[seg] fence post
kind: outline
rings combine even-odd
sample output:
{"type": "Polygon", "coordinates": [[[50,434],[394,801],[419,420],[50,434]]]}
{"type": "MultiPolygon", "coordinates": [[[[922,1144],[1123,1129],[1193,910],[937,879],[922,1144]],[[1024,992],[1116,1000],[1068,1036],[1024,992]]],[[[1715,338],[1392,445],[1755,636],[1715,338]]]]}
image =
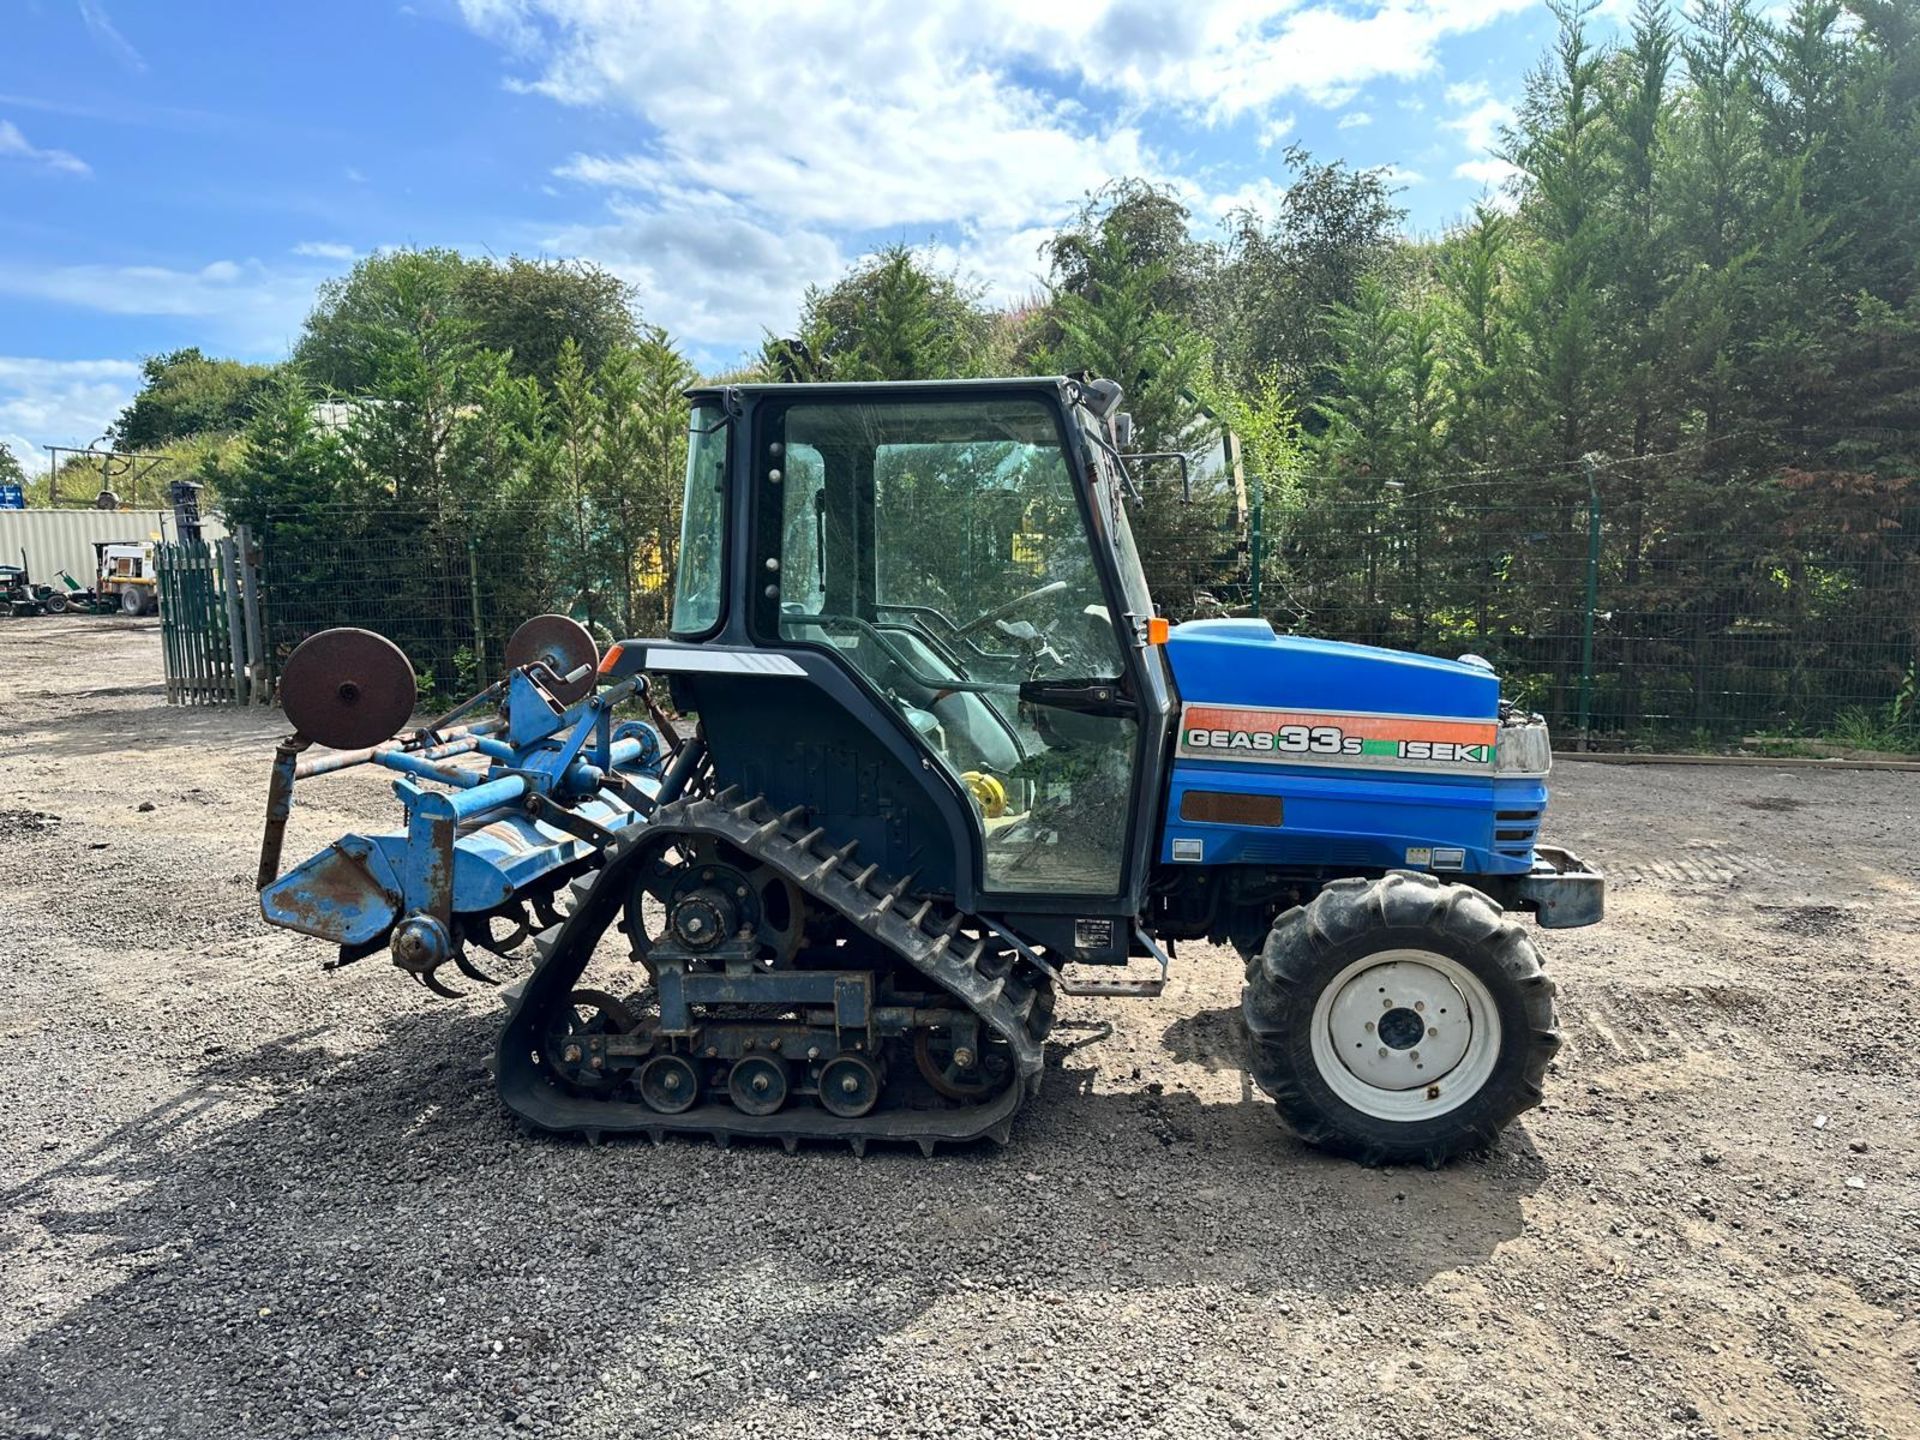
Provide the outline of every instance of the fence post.
{"type": "Polygon", "coordinates": [[[244,627],[241,614],[236,542],[232,536],[219,538],[215,545],[226,626],[230,672],[229,678],[234,704],[246,704],[247,669],[244,656],[244,627]]]}
{"type": "Polygon", "coordinates": [[[1586,568],[1579,709],[1580,750],[1591,750],[1592,695],[1594,680],[1594,632],[1597,607],[1597,586],[1601,544],[1601,508],[1597,482],[1596,457],[1590,452],[1581,460],[1588,486],[1588,551],[1586,568]]]}
{"type": "Polygon", "coordinates": [[[260,569],[264,558],[248,526],[242,524],[236,531],[240,577],[243,581],[242,607],[249,664],[249,697],[252,703],[265,704],[271,701],[271,677],[267,661],[267,647],[260,602],[260,569]]]}
{"type": "Polygon", "coordinates": [[[488,683],[490,674],[487,665],[480,596],[476,542],[470,537],[467,543],[470,600],[474,633],[475,677],[476,687],[483,687],[488,683]]]}
{"type": "Polygon", "coordinates": [[[1262,564],[1264,496],[1264,476],[1255,476],[1250,503],[1250,572],[1251,612],[1254,618],[1261,618],[1264,614],[1262,603],[1262,564]]]}

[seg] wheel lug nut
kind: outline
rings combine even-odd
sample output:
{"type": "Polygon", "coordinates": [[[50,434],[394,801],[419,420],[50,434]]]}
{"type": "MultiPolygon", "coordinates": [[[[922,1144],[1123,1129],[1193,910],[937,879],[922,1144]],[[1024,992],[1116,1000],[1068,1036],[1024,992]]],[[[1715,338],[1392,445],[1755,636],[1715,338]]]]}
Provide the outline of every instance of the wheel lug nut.
{"type": "Polygon", "coordinates": [[[570,1043],[563,1051],[563,1059],[568,1063],[578,1063],[582,1057],[582,1052],[580,1046],[570,1043]]]}
{"type": "Polygon", "coordinates": [[[1385,1047],[1380,1047],[1379,1052],[1379,1056],[1382,1058],[1386,1058],[1389,1053],[1388,1049],[1385,1047]]]}
{"type": "Polygon", "coordinates": [[[1365,1023],[1364,1028],[1367,1033],[1371,1033],[1375,1030],[1375,1026],[1373,1022],[1369,1021],[1365,1023]]]}

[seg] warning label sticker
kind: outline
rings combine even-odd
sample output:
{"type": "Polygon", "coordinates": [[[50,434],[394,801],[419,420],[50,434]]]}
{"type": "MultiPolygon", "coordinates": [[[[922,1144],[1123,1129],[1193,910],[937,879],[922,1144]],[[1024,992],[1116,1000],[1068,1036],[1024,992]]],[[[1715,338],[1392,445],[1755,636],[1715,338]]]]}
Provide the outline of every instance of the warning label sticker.
{"type": "Polygon", "coordinates": [[[1312,764],[1343,768],[1366,768],[1469,774],[1493,773],[1498,729],[1494,721],[1483,722],[1192,704],[1184,706],[1177,752],[1182,757],[1291,765],[1312,764]]]}

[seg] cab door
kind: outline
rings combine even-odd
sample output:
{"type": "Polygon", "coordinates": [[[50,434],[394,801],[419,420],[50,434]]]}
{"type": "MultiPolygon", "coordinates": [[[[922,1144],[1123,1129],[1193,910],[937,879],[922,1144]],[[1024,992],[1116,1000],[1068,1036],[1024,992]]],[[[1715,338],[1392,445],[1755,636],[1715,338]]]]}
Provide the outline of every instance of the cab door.
{"type": "Polygon", "coordinates": [[[1144,733],[1155,731],[1130,667],[1125,600],[1088,520],[1094,509],[1068,456],[1058,408],[1042,393],[966,391],[931,397],[812,399],[785,406],[761,433],[780,447],[779,520],[759,527],[779,642],[826,651],[884,700],[965,797],[978,841],[980,899],[1010,908],[1131,910],[1153,807],[1140,804],[1144,733]]]}

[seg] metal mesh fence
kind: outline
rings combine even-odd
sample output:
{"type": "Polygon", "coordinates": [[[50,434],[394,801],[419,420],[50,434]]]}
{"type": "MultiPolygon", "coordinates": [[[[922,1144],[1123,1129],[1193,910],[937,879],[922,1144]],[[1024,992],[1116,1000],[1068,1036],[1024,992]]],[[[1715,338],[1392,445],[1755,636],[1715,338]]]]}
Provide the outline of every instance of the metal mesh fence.
{"type": "Polygon", "coordinates": [[[1870,748],[1920,749],[1915,693],[1920,643],[1920,506],[1893,487],[1799,482],[1746,489],[1693,487],[1652,500],[1627,476],[1599,477],[1592,488],[1576,473],[1491,496],[1487,482],[1421,489],[1407,483],[1369,496],[1299,496],[1296,480],[1284,487],[1248,482],[1245,503],[1196,502],[1211,526],[1161,526],[1146,552],[1158,595],[1178,597],[1180,615],[1259,615],[1286,632],[1450,656],[1476,652],[1495,664],[1512,699],[1546,715],[1563,737],[1589,736],[1594,746],[1713,747],[1752,735],[1839,739],[1870,748]]]}
{"type": "Polygon", "coordinates": [[[621,636],[662,632],[666,622],[668,583],[655,546],[642,545],[625,566],[583,561],[578,532],[564,516],[543,512],[426,517],[399,512],[355,515],[350,526],[318,523],[312,514],[274,518],[263,529],[263,588],[270,657],[275,667],[307,636],[332,626],[353,626],[378,632],[397,643],[414,664],[423,694],[442,698],[469,694],[500,674],[508,638],[521,622],[540,613],[559,612],[580,619],[605,646],[621,636]]]}
{"type": "MultiPolygon", "coordinates": [[[[1157,604],[1171,619],[1258,615],[1286,632],[1450,656],[1475,652],[1495,664],[1512,699],[1545,714],[1567,742],[1583,734],[1597,747],[1712,748],[1752,734],[1839,739],[1871,748],[1920,749],[1915,699],[1920,632],[1920,501],[1883,484],[1779,483],[1742,490],[1665,482],[1657,492],[1634,474],[1602,474],[1591,490],[1579,472],[1541,477],[1307,493],[1298,476],[1179,498],[1177,486],[1152,493],[1136,527],[1157,604]]],[[[522,515],[355,515],[349,534],[308,514],[266,527],[264,580],[270,655],[281,660],[304,636],[332,625],[358,625],[388,635],[411,656],[428,693],[463,694],[499,673],[507,637],[524,618],[549,610],[572,614],[609,640],[664,632],[670,593],[669,542],[608,546],[551,509],[522,515]]]]}

